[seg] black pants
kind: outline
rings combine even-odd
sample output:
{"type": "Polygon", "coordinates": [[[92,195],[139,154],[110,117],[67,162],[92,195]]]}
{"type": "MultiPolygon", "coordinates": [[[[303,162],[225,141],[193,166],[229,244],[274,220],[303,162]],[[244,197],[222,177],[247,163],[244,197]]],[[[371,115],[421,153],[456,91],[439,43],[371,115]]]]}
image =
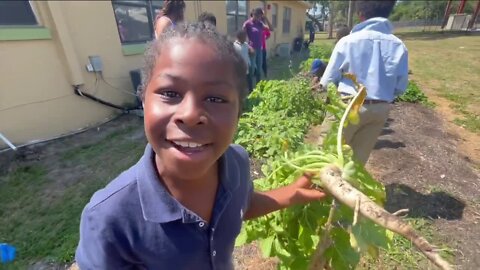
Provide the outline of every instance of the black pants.
{"type": "Polygon", "coordinates": [[[253,90],[253,79],[251,75],[252,74],[247,74],[246,77],[248,88],[250,94],[253,90]]]}
{"type": "Polygon", "coordinates": [[[267,52],[266,50],[262,50],[262,54],[263,60],[262,68],[264,73],[264,76],[267,77],[267,52]]]}

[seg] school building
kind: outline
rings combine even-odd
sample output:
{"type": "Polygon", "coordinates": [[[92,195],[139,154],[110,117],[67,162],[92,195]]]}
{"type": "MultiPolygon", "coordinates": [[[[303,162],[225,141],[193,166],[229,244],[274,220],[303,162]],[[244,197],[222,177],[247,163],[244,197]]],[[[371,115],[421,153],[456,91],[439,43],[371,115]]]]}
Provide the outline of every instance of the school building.
{"type": "MultiPolygon", "coordinates": [[[[132,108],[139,104],[133,89],[138,74],[131,71],[141,67],[146,43],[153,38],[153,23],[156,12],[160,11],[163,1],[145,0],[117,0],[115,1],[0,1],[0,150],[9,148],[9,141],[15,146],[19,146],[50,139],[73,133],[103,123],[122,113],[122,108],[132,108]]],[[[195,21],[199,14],[204,11],[212,12],[216,17],[218,30],[233,37],[236,31],[240,29],[253,8],[264,7],[268,10],[267,15],[275,28],[268,42],[268,54],[272,55],[288,49],[295,37],[302,36],[306,18],[305,13],[310,5],[304,1],[239,1],[186,1],[185,21],[195,21]]]]}

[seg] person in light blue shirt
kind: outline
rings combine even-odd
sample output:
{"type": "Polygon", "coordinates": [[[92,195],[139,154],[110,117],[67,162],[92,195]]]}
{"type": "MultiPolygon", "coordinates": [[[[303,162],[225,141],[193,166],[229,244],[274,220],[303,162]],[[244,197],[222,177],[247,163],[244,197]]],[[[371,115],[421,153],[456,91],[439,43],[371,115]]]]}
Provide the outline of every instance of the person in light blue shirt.
{"type": "Polygon", "coordinates": [[[403,42],[392,33],[393,27],[388,18],[393,9],[396,1],[357,1],[357,12],[362,22],[354,26],[350,34],[339,40],[334,49],[326,69],[320,81],[321,86],[325,88],[331,83],[336,84],[341,95],[355,95],[356,91],[351,80],[343,77],[342,73],[351,73],[355,75],[360,83],[367,87],[367,96],[364,105],[360,111],[360,121],[358,125],[349,125],[345,131],[346,142],[351,146],[358,161],[365,164],[370,153],[373,148],[387,118],[392,103],[397,96],[405,92],[408,84],[408,51],[403,42]]]}

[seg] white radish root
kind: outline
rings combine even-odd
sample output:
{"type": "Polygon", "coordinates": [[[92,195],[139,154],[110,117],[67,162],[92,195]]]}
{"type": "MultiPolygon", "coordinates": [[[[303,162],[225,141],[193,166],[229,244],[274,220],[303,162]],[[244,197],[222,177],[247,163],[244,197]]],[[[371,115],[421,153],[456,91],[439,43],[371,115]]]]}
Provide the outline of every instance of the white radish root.
{"type": "Polygon", "coordinates": [[[378,205],[365,195],[354,187],[341,177],[342,174],[340,169],[332,164],[322,169],[320,175],[320,179],[322,188],[336,199],[352,209],[358,209],[360,215],[369,219],[375,223],[396,233],[401,235],[411,241],[430,261],[443,270],[448,270],[452,269],[449,263],[442,258],[431,244],[424,238],[416,233],[414,229],[407,223],[397,216],[388,212],[378,205]]]}

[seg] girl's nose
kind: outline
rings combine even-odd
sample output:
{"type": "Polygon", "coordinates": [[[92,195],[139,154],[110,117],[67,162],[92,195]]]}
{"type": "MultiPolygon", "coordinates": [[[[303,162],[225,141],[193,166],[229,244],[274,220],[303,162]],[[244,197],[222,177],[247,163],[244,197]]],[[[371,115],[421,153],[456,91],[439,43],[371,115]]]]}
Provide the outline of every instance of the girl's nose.
{"type": "Polygon", "coordinates": [[[207,122],[206,114],[201,101],[196,99],[193,95],[186,95],[182,100],[177,109],[175,116],[175,122],[181,124],[189,126],[193,126],[203,124],[207,122]]]}

